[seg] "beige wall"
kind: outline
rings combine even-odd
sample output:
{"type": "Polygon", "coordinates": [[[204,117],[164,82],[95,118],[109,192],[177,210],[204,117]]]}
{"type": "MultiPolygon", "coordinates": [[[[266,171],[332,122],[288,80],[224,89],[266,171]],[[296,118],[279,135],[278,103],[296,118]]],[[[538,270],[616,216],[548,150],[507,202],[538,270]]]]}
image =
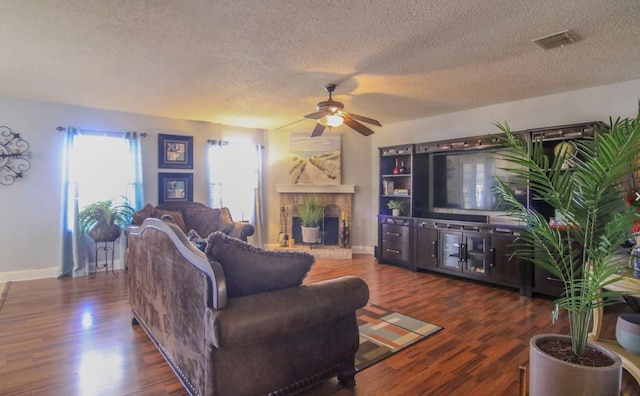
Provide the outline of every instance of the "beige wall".
{"type": "MultiPolygon", "coordinates": [[[[403,143],[417,143],[493,133],[499,133],[494,123],[507,121],[513,130],[518,130],[599,120],[608,121],[610,117],[633,117],[637,114],[640,95],[640,79],[627,82],[511,102],[464,111],[421,119],[385,126],[381,132],[372,135],[372,157],[377,158],[377,148],[403,143]]],[[[371,218],[369,242],[375,244],[377,228],[375,221],[375,213],[371,213],[371,218]]],[[[374,161],[371,177],[374,190],[378,192],[378,162],[374,161]]],[[[378,208],[378,194],[371,194],[372,208],[378,208]]]]}
{"type": "MultiPolygon", "coordinates": [[[[373,212],[371,198],[372,139],[361,135],[345,127],[340,127],[324,133],[339,133],[341,137],[341,154],[342,158],[341,169],[341,184],[354,185],[356,190],[353,203],[353,215],[350,226],[351,244],[355,252],[362,252],[373,253],[372,248],[370,230],[370,217],[373,212]]],[[[276,243],[280,228],[279,223],[279,196],[276,190],[278,184],[289,185],[289,141],[291,133],[310,132],[314,124],[303,123],[303,127],[289,131],[269,131],[267,135],[268,148],[267,169],[265,182],[267,201],[266,210],[269,220],[268,236],[264,243],[276,243]]]]}
{"type": "MultiPolygon", "coordinates": [[[[242,140],[266,145],[265,166],[265,211],[267,218],[266,243],[275,243],[279,230],[279,220],[277,184],[288,184],[289,152],[289,133],[306,132],[306,124],[290,132],[257,130],[64,105],[5,98],[0,98],[0,125],[6,125],[22,135],[31,145],[32,167],[23,178],[10,186],[0,186],[0,225],[2,229],[0,256],[0,280],[10,280],[18,272],[34,277],[53,276],[60,260],[60,212],[61,158],[63,134],[54,129],[58,126],[73,126],[83,129],[148,132],[149,136],[143,140],[144,193],[146,202],[157,203],[157,133],[181,134],[194,136],[194,200],[207,202],[206,139],[242,140]]],[[[607,120],[609,116],[635,116],[640,95],[640,80],[507,103],[456,113],[387,125],[377,129],[374,135],[365,137],[343,126],[332,132],[342,135],[342,183],[356,185],[351,235],[354,252],[373,252],[377,236],[378,147],[407,143],[415,143],[496,132],[493,121],[508,121],[514,130],[596,120],[607,120]]]]}
{"type": "Polygon", "coordinates": [[[222,125],[148,116],[65,105],[6,98],[0,98],[0,125],[5,125],[17,132],[30,144],[31,160],[31,169],[25,173],[25,177],[8,186],[0,185],[0,224],[1,230],[0,269],[0,281],[53,276],[59,265],[61,253],[61,171],[64,134],[55,129],[59,126],[73,126],[80,129],[110,131],[131,131],[146,132],[148,136],[142,139],[144,202],[157,203],[158,195],[157,172],[174,172],[170,169],[158,169],[158,133],[194,136],[194,200],[208,202],[208,189],[206,163],[207,139],[220,139],[264,144],[264,131],[222,125]]]}

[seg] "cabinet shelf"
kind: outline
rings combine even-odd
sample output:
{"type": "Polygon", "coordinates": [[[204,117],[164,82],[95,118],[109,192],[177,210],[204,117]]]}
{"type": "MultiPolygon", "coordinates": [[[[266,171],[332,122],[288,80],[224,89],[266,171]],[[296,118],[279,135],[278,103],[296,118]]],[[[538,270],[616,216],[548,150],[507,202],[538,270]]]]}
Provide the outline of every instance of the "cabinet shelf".
{"type": "Polygon", "coordinates": [[[405,173],[403,174],[386,174],[381,176],[384,178],[394,178],[405,177],[409,177],[412,175],[409,173],[405,173]]]}

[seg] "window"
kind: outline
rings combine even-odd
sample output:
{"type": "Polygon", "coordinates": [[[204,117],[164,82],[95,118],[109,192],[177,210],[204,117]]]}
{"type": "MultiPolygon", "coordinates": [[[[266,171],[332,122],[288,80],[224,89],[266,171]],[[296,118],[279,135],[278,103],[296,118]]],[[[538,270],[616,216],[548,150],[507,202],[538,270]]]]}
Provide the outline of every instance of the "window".
{"type": "Polygon", "coordinates": [[[134,178],[134,172],[129,154],[128,145],[124,139],[110,137],[86,135],[80,135],[73,153],[71,176],[79,184],[79,207],[81,208],[96,201],[109,199],[122,196],[126,196],[129,202],[134,202],[132,187],[134,178]]]}
{"type": "MultiPolygon", "coordinates": [[[[140,209],[142,205],[142,186],[139,135],[134,132],[121,133],[81,131],[69,126],[66,131],[62,176],[62,253],[59,276],[82,276],[87,274],[89,267],[87,237],[80,232],[77,219],[78,212],[86,205],[103,200],[125,198],[134,209],[140,209]]],[[[120,267],[124,264],[123,246],[117,248],[120,267]]],[[[120,238],[120,245],[124,244],[124,238],[120,238]]]]}
{"type": "Polygon", "coordinates": [[[259,186],[259,172],[261,160],[260,146],[246,144],[235,144],[218,141],[211,141],[208,159],[210,184],[209,205],[215,208],[228,207],[235,221],[255,221],[256,202],[257,190],[259,186]]]}
{"type": "MultiPolygon", "coordinates": [[[[78,209],[81,210],[84,206],[98,201],[112,199],[124,199],[135,208],[141,200],[141,193],[137,187],[141,185],[138,177],[139,171],[138,156],[136,150],[132,150],[127,134],[119,133],[100,133],[83,131],[76,134],[73,139],[73,143],[67,153],[68,173],[67,183],[69,191],[68,197],[72,198],[77,196],[78,209]]],[[[73,199],[68,199],[66,203],[67,207],[67,225],[70,230],[74,223],[73,199]]]]}

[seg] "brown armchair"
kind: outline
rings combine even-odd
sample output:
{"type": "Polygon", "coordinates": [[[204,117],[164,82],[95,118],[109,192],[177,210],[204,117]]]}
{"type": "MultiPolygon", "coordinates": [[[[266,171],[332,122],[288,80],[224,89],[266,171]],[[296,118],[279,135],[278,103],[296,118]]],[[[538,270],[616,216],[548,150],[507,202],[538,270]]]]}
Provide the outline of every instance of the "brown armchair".
{"type": "Polygon", "coordinates": [[[300,285],[314,259],[306,253],[264,251],[217,231],[208,238],[206,254],[191,244],[175,224],[151,218],[130,229],[127,254],[129,291],[134,323],[139,323],[169,363],[190,395],[282,395],[296,393],[316,383],[337,375],[342,384],[354,384],[354,358],[359,345],[359,335],[355,312],[368,302],[368,288],[365,282],[355,277],[346,277],[305,285],[300,285]]]}

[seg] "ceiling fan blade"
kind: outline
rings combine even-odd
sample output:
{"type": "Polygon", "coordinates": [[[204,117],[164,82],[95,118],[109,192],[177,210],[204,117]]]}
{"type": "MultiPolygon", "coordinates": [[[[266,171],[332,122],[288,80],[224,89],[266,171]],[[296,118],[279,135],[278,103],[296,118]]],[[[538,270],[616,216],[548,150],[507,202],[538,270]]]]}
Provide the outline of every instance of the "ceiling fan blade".
{"type": "Polygon", "coordinates": [[[379,121],[366,117],[351,113],[348,113],[348,116],[355,120],[356,120],[360,121],[379,126],[382,126],[379,121]]]}
{"type": "Polygon", "coordinates": [[[308,114],[304,116],[305,118],[316,119],[316,120],[321,118],[332,113],[328,110],[323,110],[321,111],[320,111],[308,114]]]}
{"type": "Polygon", "coordinates": [[[348,116],[344,116],[344,123],[358,132],[365,136],[368,136],[374,133],[372,130],[357,121],[356,121],[348,116]]]}
{"type": "Polygon", "coordinates": [[[326,127],[318,123],[315,127],[311,135],[311,137],[316,137],[322,135],[326,127]]]}

